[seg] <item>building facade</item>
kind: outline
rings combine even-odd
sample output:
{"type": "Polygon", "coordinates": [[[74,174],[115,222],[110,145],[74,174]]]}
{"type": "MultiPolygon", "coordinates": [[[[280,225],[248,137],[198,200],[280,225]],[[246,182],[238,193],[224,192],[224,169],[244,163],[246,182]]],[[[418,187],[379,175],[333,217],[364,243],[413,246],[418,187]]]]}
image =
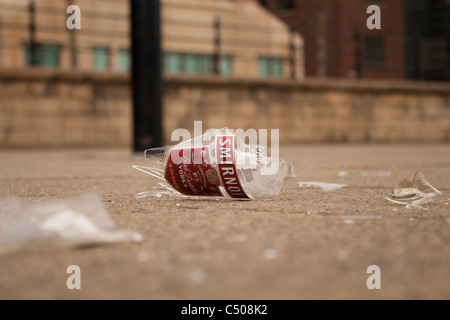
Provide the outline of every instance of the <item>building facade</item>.
{"type": "Polygon", "coordinates": [[[357,78],[405,79],[405,46],[404,9],[402,0],[391,0],[387,1],[379,0],[269,0],[258,0],[262,5],[285,21],[303,35],[305,43],[305,68],[306,76],[357,78]],[[369,29],[366,24],[371,14],[367,14],[367,8],[371,5],[377,5],[381,10],[381,29],[369,29]]]}
{"type": "MultiPolygon", "coordinates": [[[[261,7],[256,1],[180,0],[161,0],[163,62],[165,73],[172,74],[205,75],[218,73],[222,76],[241,78],[254,78],[263,77],[287,79],[302,79],[304,75],[303,39],[298,32],[294,32],[281,20],[261,7]],[[219,56],[219,67],[214,68],[214,59],[219,56]]],[[[33,66],[71,70],[106,72],[128,72],[131,66],[130,41],[130,7],[129,0],[0,0],[0,68],[19,68],[33,66]],[[66,9],[72,4],[80,8],[80,29],[68,30],[67,21],[75,12],[66,9]]]]}
{"type": "Polygon", "coordinates": [[[450,1],[442,0],[429,1],[425,0],[405,0],[406,44],[406,79],[416,80],[450,81],[450,1]]]}

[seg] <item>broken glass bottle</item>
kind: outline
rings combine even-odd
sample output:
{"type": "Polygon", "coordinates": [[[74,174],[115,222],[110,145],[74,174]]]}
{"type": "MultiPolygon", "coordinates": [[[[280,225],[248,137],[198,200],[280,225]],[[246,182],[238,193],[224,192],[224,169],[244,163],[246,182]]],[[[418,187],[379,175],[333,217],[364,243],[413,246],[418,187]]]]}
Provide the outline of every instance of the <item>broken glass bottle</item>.
{"type": "Polygon", "coordinates": [[[418,205],[431,202],[437,197],[443,194],[428,182],[425,178],[423,174],[420,170],[416,170],[396,186],[394,190],[388,194],[386,198],[390,201],[394,203],[406,205],[418,205]]]}
{"type": "Polygon", "coordinates": [[[174,146],[149,149],[145,151],[145,158],[150,161],[150,166],[134,166],[132,167],[158,179],[157,185],[177,195],[193,197],[215,197],[239,199],[273,198],[280,194],[284,189],[289,178],[295,177],[293,166],[287,161],[267,154],[266,147],[261,145],[245,144],[243,140],[231,130],[223,128],[180,143],[174,146]]]}

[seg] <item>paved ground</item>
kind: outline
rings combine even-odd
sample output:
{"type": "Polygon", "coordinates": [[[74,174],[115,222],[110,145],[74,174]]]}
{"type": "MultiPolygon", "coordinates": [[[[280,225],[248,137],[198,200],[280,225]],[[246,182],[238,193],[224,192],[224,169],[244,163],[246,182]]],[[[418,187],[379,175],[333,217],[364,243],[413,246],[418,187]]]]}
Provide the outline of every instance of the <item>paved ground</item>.
{"type": "Polygon", "coordinates": [[[0,257],[0,299],[305,299],[450,299],[450,255],[450,193],[449,188],[450,166],[450,145],[357,146],[334,145],[330,146],[284,146],[281,151],[282,156],[294,164],[297,177],[292,180],[284,194],[275,201],[204,201],[164,197],[135,199],[134,194],[151,189],[152,179],[130,167],[134,164],[146,164],[142,156],[123,151],[0,151],[0,199],[15,197],[33,201],[74,196],[88,190],[95,189],[117,226],[139,231],[144,237],[143,242],[86,248],[20,253],[0,257]],[[443,192],[443,196],[423,209],[410,209],[385,201],[385,195],[408,174],[419,168],[432,184],[443,192]],[[82,290],[68,290],[66,286],[66,267],[79,264],[82,274],[82,290]],[[299,181],[317,181],[349,184],[346,188],[326,192],[316,188],[300,188],[295,183],[299,181]],[[371,265],[379,265],[381,272],[381,290],[368,290],[366,268],[371,265]]]}

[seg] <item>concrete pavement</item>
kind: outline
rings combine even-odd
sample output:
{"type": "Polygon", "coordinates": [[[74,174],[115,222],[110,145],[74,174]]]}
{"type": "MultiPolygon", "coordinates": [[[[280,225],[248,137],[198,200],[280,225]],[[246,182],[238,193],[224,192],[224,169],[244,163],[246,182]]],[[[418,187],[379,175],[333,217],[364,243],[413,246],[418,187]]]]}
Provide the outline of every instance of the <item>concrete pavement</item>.
{"type": "Polygon", "coordinates": [[[139,231],[144,237],[142,243],[128,243],[87,248],[22,252],[0,257],[0,299],[403,299],[450,299],[450,253],[450,195],[449,188],[450,166],[450,144],[437,145],[316,145],[281,146],[281,156],[294,164],[296,176],[279,199],[267,201],[227,201],[180,199],[169,197],[136,199],[134,194],[151,189],[154,180],[130,167],[135,164],[146,165],[144,157],[122,150],[0,150],[0,200],[12,197],[35,201],[76,196],[88,190],[95,190],[118,227],[139,231]],[[384,196],[412,171],[420,168],[431,184],[444,194],[421,209],[410,209],[388,202],[384,196]],[[348,184],[345,188],[331,191],[297,187],[297,181],[315,181],[348,184]],[[81,270],[81,290],[69,290],[66,286],[68,265],[78,265],[81,270]],[[369,290],[366,285],[368,277],[367,268],[373,265],[380,266],[381,289],[369,290]]]}

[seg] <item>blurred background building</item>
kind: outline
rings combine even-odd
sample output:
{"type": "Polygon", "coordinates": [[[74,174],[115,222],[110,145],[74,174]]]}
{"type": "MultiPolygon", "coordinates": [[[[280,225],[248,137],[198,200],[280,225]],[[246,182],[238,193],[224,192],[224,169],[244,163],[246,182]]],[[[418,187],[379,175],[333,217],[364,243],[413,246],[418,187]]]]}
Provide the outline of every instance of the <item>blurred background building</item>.
{"type": "Polygon", "coordinates": [[[392,0],[388,1],[348,0],[344,1],[326,0],[259,0],[259,3],[292,26],[304,36],[305,44],[305,68],[307,76],[361,78],[431,80],[450,81],[450,9],[449,0],[392,0]],[[369,30],[365,23],[370,14],[365,14],[367,7],[372,4],[378,5],[381,10],[381,30],[369,30]]]}
{"type": "Polygon", "coordinates": [[[415,0],[404,0],[405,24],[406,72],[406,78],[416,80],[450,81],[450,2],[446,0],[421,1],[415,0]]]}
{"type": "MultiPolygon", "coordinates": [[[[169,145],[172,131],[178,128],[192,129],[194,120],[203,120],[203,129],[223,127],[280,129],[280,142],[285,143],[322,143],[327,142],[374,143],[433,143],[450,141],[450,5],[448,0],[182,0],[161,0],[163,92],[163,126],[165,143],[169,145]],[[374,4],[381,8],[381,30],[367,29],[367,7],[374,4]]],[[[0,148],[54,147],[131,147],[133,138],[133,107],[131,89],[131,60],[130,0],[0,0],[0,148]],[[81,8],[81,30],[68,30],[66,22],[70,14],[65,11],[72,4],[81,8]]]]}
{"type": "Polygon", "coordinates": [[[269,10],[281,18],[296,29],[301,31],[305,38],[306,72],[307,76],[330,77],[402,79],[404,75],[405,62],[404,58],[404,33],[403,0],[381,1],[373,1],[351,0],[343,1],[321,0],[285,1],[271,0],[260,0],[259,2],[269,10]],[[366,25],[366,21],[369,15],[365,14],[369,4],[378,4],[382,9],[382,28],[378,30],[369,30],[366,25]]]}
{"type": "MultiPolygon", "coordinates": [[[[162,0],[162,39],[164,71],[169,74],[207,75],[216,73],[229,77],[266,77],[302,79],[304,75],[303,66],[303,38],[297,33],[291,31],[285,23],[259,6],[247,1],[187,0],[162,0]],[[214,68],[214,55],[220,56],[218,70],[214,68]]],[[[130,43],[130,6],[128,0],[0,0],[0,67],[24,67],[34,65],[65,70],[75,69],[85,71],[128,72],[131,66],[130,43]],[[82,27],[78,32],[66,29],[66,8],[73,3],[81,8],[82,27]],[[37,60],[33,62],[33,49],[37,60]]]]}

